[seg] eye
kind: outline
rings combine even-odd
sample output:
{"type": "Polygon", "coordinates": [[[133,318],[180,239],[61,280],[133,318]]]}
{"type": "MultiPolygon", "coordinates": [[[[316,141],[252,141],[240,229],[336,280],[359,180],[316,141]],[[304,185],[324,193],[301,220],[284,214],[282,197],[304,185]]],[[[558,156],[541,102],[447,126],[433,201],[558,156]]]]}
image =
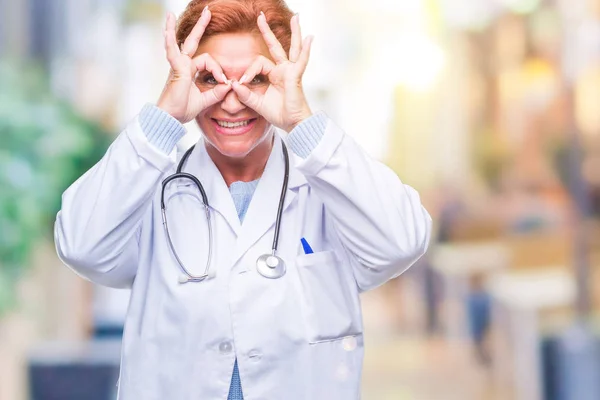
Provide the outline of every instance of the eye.
{"type": "Polygon", "coordinates": [[[213,85],[217,85],[218,83],[218,82],[214,77],[212,74],[208,74],[203,77],[203,82],[207,84],[213,85]]]}
{"type": "Polygon", "coordinates": [[[196,84],[198,85],[202,85],[206,86],[211,85],[217,85],[219,82],[215,79],[213,75],[209,73],[210,74],[201,75],[199,74],[196,79],[196,84]]]}
{"type": "Polygon", "coordinates": [[[250,84],[257,85],[265,83],[267,80],[267,78],[263,75],[258,75],[254,77],[250,83],[250,84]]]}

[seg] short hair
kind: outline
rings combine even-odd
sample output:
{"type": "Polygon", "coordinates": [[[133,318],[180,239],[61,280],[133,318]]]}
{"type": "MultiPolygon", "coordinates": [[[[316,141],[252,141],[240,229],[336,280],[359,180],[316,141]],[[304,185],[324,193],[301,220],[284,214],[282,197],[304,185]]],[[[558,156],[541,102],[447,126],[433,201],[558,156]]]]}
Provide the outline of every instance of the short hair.
{"type": "Polygon", "coordinates": [[[261,11],[265,14],[268,24],[286,52],[289,52],[291,41],[291,30],[290,21],[293,14],[284,0],[192,0],[187,6],[179,19],[176,34],[177,42],[180,47],[188,36],[200,17],[204,7],[208,6],[211,12],[211,20],[204,33],[203,39],[223,33],[239,33],[244,32],[251,33],[258,32],[257,19],[261,11]]]}

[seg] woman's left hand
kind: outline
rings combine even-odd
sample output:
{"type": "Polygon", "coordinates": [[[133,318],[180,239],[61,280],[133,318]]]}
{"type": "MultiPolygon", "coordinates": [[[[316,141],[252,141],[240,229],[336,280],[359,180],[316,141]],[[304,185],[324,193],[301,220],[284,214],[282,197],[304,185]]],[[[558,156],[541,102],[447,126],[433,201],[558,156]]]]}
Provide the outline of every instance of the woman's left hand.
{"type": "Polygon", "coordinates": [[[289,132],[301,122],[312,115],[303,92],[302,83],[302,77],[308,63],[312,39],[311,35],[302,41],[300,28],[297,15],[293,16],[290,23],[292,32],[289,55],[287,55],[266,21],[266,17],[262,13],[258,18],[258,26],[268,47],[274,62],[263,56],[259,56],[242,77],[239,82],[233,81],[232,86],[240,101],[260,114],[269,122],[277,127],[289,132]],[[257,75],[263,75],[269,78],[269,86],[263,95],[254,91],[243,84],[252,82],[257,75]]]}

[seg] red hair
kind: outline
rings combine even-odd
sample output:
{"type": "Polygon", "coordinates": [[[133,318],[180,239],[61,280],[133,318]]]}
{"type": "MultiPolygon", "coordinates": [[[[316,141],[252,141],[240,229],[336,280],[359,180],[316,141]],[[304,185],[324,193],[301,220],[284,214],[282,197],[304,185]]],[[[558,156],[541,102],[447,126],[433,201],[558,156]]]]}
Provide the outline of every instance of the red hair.
{"type": "Polygon", "coordinates": [[[285,50],[289,52],[291,41],[291,33],[290,20],[293,14],[286,4],[284,0],[192,0],[179,18],[176,34],[177,42],[180,47],[188,36],[198,20],[205,6],[208,6],[211,12],[211,20],[204,33],[203,39],[223,33],[251,33],[258,32],[257,19],[261,11],[265,14],[269,26],[285,50]]]}

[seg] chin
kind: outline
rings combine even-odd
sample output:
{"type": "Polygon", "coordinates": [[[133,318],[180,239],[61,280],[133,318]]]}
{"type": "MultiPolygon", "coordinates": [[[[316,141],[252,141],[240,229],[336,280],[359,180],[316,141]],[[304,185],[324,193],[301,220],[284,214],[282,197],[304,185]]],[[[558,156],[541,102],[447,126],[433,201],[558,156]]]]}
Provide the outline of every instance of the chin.
{"type": "Polygon", "coordinates": [[[205,140],[221,154],[229,158],[236,159],[241,159],[245,157],[255,148],[258,143],[244,144],[237,145],[231,144],[217,144],[213,143],[205,136],[205,140]]]}
{"type": "Polygon", "coordinates": [[[208,126],[204,129],[200,126],[204,140],[219,153],[226,157],[234,159],[240,159],[247,156],[268,138],[272,136],[273,130],[271,125],[266,126],[256,126],[253,130],[242,135],[228,136],[216,131],[213,126],[208,126]],[[255,131],[260,130],[260,134],[255,131]]]}

